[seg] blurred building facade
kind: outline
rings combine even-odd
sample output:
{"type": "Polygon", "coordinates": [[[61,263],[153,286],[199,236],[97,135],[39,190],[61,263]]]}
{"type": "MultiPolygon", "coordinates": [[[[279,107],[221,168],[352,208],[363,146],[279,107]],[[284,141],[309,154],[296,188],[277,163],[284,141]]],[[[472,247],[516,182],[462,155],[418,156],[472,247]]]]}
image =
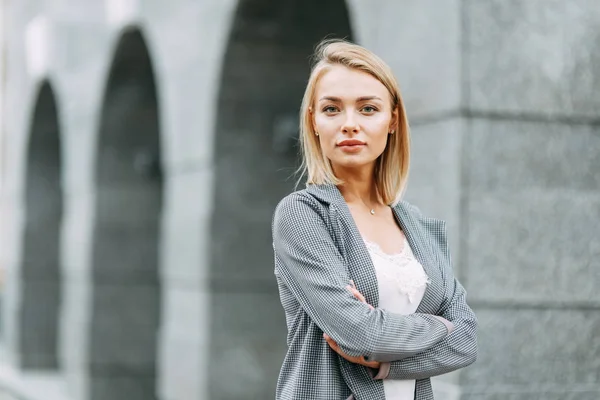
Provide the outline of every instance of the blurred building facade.
{"type": "Polygon", "coordinates": [[[480,357],[476,364],[460,372],[434,380],[439,399],[599,399],[600,393],[600,154],[600,7],[594,0],[380,0],[376,1],[256,0],[15,0],[4,2],[6,77],[4,88],[5,174],[2,195],[1,265],[7,269],[2,316],[3,365],[38,398],[76,400],[200,400],[271,399],[285,350],[285,323],[273,274],[270,222],[275,204],[295,186],[297,112],[309,70],[308,58],[316,42],[327,36],[347,37],[375,51],[392,66],[400,81],[412,126],[412,169],[407,198],[429,215],[447,220],[456,273],[466,287],[480,322],[480,357]]]}

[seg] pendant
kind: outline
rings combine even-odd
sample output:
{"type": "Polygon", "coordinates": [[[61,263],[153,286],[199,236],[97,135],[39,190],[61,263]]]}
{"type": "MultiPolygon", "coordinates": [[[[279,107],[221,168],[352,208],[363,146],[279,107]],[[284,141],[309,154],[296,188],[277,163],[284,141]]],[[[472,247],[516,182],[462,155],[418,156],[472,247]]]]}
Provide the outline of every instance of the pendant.
{"type": "Polygon", "coordinates": [[[373,209],[370,210],[371,215],[375,215],[375,210],[373,209]]]}

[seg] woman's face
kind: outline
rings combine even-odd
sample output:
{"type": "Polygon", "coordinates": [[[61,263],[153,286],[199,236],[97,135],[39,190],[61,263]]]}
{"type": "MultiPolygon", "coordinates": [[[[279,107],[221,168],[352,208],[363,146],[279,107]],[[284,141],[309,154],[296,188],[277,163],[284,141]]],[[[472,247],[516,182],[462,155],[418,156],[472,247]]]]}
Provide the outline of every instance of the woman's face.
{"type": "Polygon", "coordinates": [[[314,128],[316,132],[325,156],[331,161],[334,171],[339,168],[356,168],[374,165],[375,160],[382,154],[386,146],[389,132],[395,130],[396,111],[392,112],[389,92],[381,82],[366,72],[348,68],[344,66],[336,65],[322,75],[317,84],[315,95],[315,103],[312,109],[314,128]]]}

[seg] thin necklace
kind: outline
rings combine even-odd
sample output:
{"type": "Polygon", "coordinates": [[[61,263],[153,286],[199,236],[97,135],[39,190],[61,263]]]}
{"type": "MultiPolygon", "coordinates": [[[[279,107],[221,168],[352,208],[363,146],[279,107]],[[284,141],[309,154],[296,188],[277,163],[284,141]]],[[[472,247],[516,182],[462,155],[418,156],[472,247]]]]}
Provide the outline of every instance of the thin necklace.
{"type": "Polygon", "coordinates": [[[375,209],[373,208],[368,207],[364,202],[363,203],[366,207],[370,209],[370,213],[371,215],[375,215],[375,209]]]}
{"type": "Polygon", "coordinates": [[[371,215],[375,215],[375,208],[371,207],[368,207],[363,201],[363,203],[366,207],[370,209],[370,213],[371,215]]]}

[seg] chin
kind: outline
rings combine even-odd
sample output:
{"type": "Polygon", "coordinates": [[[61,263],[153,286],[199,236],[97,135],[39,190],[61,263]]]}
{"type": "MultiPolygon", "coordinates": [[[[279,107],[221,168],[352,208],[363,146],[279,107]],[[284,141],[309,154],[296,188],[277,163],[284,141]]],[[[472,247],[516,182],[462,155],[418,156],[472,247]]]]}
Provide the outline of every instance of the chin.
{"type": "Polygon", "coordinates": [[[370,166],[376,160],[371,160],[370,158],[362,157],[358,155],[353,156],[347,156],[335,159],[330,161],[334,167],[338,167],[346,169],[352,169],[366,167],[370,166]]]}

